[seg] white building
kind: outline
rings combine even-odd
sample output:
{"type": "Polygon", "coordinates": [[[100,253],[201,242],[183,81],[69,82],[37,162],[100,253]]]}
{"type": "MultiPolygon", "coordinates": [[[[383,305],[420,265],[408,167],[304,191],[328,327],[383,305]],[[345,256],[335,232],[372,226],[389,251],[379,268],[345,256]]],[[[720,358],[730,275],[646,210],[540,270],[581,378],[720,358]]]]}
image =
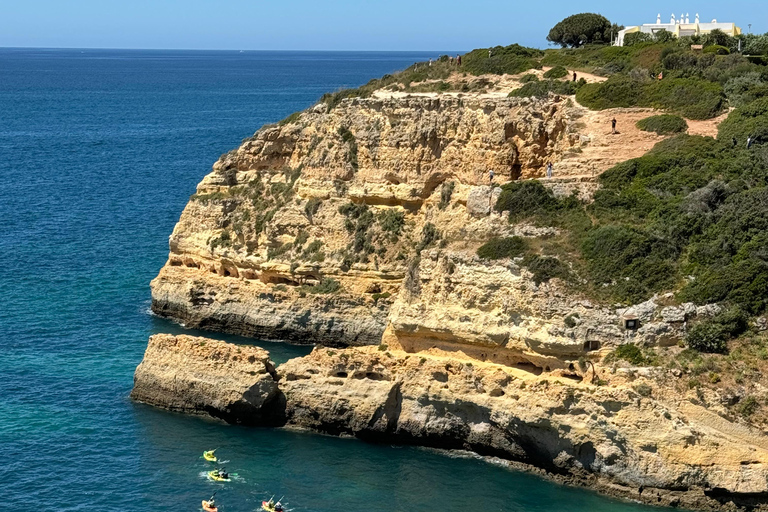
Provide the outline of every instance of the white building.
{"type": "Polygon", "coordinates": [[[707,34],[717,29],[731,36],[736,36],[742,33],[741,28],[737,27],[734,23],[721,23],[714,19],[710,22],[701,24],[699,14],[696,14],[693,23],[690,22],[689,14],[681,15],[678,19],[673,13],[669,23],[662,23],[661,15],[659,14],[655,23],[638,26],[631,26],[620,31],[614,45],[619,46],[623,46],[626,35],[639,32],[654,35],[657,31],[665,30],[677,37],[681,37],[707,34]]]}

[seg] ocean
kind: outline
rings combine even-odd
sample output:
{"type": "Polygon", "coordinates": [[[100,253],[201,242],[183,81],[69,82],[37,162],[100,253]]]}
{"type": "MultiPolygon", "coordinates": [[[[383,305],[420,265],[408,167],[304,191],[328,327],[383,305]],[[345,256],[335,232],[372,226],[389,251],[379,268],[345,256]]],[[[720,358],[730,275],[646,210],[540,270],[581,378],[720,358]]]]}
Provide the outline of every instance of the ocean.
{"type": "MultiPolygon", "coordinates": [[[[214,492],[223,512],[253,511],[269,496],[282,497],[290,511],[557,511],[624,512],[656,509],[606,499],[586,490],[564,487],[470,455],[383,445],[276,429],[242,428],[207,419],[174,414],[131,402],[128,397],[135,367],[140,362],[149,336],[159,332],[193,332],[150,314],[149,283],[167,259],[169,235],[191,193],[219,155],[233,148],[260,127],[311,105],[325,92],[358,85],[439,53],[267,52],[0,49],[0,377],[0,498],[8,509],[51,511],[195,511],[214,492]],[[215,448],[235,477],[228,485],[207,481],[202,451],[215,448]]],[[[262,345],[278,363],[307,352],[308,348],[206,333],[219,339],[262,345]]]]}

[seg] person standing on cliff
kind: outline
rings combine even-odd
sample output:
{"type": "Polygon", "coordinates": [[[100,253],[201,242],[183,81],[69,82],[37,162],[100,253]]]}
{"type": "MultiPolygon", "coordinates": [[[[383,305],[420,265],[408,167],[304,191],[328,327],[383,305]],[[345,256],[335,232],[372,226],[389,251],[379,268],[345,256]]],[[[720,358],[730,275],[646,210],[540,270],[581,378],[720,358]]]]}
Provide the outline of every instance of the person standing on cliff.
{"type": "Polygon", "coordinates": [[[616,128],[617,122],[617,121],[614,117],[611,122],[612,130],[612,134],[617,134],[616,128]]]}
{"type": "Polygon", "coordinates": [[[457,66],[461,66],[461,56],[457,54],[456,60],[457,64],[457,66]]]}
{"type": "Polygon", "coordinates": [[[493,185],[493,180],[495,176],[495,174],[493,170],[490,170],[489,173],[489,183],[492,188],[493,185]]]}
{"type": "Polygon", "coordinates": [[[573,75],[573,82],[576,82],[577,80],[577,74],[574,70],[573,75]]]}
{"type": "Polygon", "coordinates": [[[548,179],[551,179],[552,178],[553,170],[553,165],[550,161],[547,165],[546,171],[546,175],[548,179]]]}

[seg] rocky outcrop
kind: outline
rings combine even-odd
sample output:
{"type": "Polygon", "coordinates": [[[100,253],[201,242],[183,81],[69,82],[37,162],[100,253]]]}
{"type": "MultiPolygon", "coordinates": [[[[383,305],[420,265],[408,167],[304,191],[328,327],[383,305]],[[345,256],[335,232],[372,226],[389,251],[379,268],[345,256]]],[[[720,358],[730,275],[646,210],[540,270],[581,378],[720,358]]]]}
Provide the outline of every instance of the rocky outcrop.
{"type": "MultiPolygon", "coordinates": [[[[658,384],[675,376],[661,374],[630,382],[616,375],[606,385],[594,386],[582,381],[575,372],[537,375],[524,369],[474,361],[462,354],[451,355],[435,349],[413,355],[384,346],[343,349],[316,348],[310,355],[288,361],[277,369],[277,377],[232,368],[242,365],[235,346],[193,338],[154,337],[137,373],[134,397],[148,397],[158,381],[162,391],[154,402],[210,412],[234,422],[257,423],[266,415],[274,417],[276,404],[282,408],[284,425],[338,435],[347,434],[370,440],[472,450],[544,470],[549,477],[567,483],[588,485],[607,493],[655,504],[709,510],[745,508],[768,501],[768,438],[762,433],[729,421],[684,396],[666,394],[658,384]],[[206,388],[214,381],[233,391],[226,399],[212,399],[209,390],[190,395],[189,388],[206,388]],[[232,408],[229,404],[254,386],[261,389],[258,400],[248,400],[251,407],[232,408]],[[167,385],[169,376],[182,380],[182,384],[167,385]],[[284,401],[266,398],[280,395],[284,401]],[[647,389],[635,391],[642,382],[647,389]]],[[[255,349],[256,365],[267,361],[265,352],[255,349]]]]}
{"type": "Polygon", "coordinates": [[[497,215],[489,215],[500,190],[476,186],[487,182],[489,170],[495,170],[497,182],[539,174],[549,157],[570,147],[573,142],[567,128],[569,107],[562,99],[542,100],[503,98],[418,97],[395,99],[347,99],[333,109],[322,103],[282,124],[263,128],[236,150],[224,155],[200,184],[171,236],[169,260],[152,284],[153,311],[187,325],[259,337],[318,342],[330,345],[379,344],[393,298],[398,294],[409,263],[423,247],[456,240],[476,245],[492,236],[506,235],[513,229],[497,215]],[[335,288],[332,294],[317,288],[323,281],[335,288]]]}
{"type": "Polygon", "coordinates": [[[205,338],[181,335],[177,336],[159,334],[151,337],[142,362],[136,369],[131,397],[135,400],[174,411],[195,414],[207,414],[230,422],[254,425],[267,425],[278,424],[283,421],[284,399],[277,385],[277,376],[274,366],[265,350],[251,346],[239,346],[205,338]]]}

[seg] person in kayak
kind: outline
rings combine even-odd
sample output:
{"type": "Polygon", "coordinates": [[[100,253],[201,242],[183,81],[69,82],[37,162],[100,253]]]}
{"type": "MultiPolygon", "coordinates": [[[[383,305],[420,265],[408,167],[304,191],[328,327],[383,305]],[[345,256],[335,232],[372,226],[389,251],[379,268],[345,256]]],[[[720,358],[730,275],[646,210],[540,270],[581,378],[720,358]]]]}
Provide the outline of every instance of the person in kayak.
{"type": "Polygon", "coordinates": [[[229,477],[228,473],[226,472],[225,468],[221,468],[218,472],[218,477],[222,479],[228,479],[229,477]]]}
{"type": "Polygon", "coordinates": [[[278,501],[274,506],[274,508],[275,512],[283,512],[283,508],[282,504],[278,501]]]}
{"type": "Polygon", "coordinates": [[[215,500],[213,495],[206,503],[209,508],[216,508],[215,500]]]}

